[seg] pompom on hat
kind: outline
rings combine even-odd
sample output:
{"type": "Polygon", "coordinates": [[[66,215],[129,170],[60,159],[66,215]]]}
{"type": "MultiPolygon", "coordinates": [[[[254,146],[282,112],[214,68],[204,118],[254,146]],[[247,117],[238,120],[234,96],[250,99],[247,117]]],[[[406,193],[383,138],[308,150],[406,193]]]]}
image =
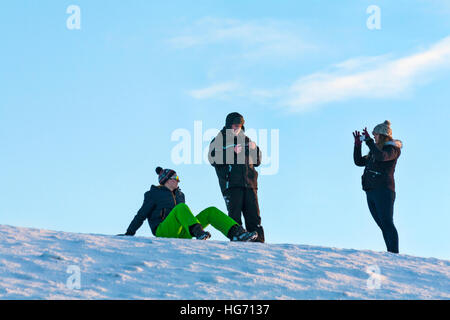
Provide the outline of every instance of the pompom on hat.
{"type": "Polygon", "coordinates": [[[176,174],[176,173],[174,170],[170,169],[164,169],[161,167],[157,167],[155,170],[158,175],[158,180],[160,184],[160,185],[164,185],[172,176],[176,174]]]}
{"type": "Polygon", "coordinates": [[[373,129],[373,133],[376,134],[381,134],[392,138],[392,134],[391,123],[388,119],[381,124],[379,124],[373,129]]]}

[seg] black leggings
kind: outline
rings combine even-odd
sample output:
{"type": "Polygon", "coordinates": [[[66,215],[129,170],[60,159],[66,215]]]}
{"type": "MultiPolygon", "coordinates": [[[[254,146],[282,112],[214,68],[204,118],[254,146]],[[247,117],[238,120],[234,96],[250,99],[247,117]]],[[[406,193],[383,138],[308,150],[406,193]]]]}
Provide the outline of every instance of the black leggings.
{"type": "Polygon", "coordinates": [[[394,253],[399,253],[399,241],[398,234],[393,221],[394,205],[396,193],[389,189],[384,188],[380,189],[372,190],[366,192],[368,205],[373,218],[383,233],[384,240],[388,251],[394,253]]]}
{"type": "Polygon", "coordinates": [[[247,231],[258,231],[258,237],[255,242],[265,242],[264,230],[261,224],[261,220],[257,193],[257,189],[247,188],[233,187],[225,190],[224,196],[229,216],[239,224],[242,225],[241,215],[243,215],[245,220],[245,224],[247,231]]]}

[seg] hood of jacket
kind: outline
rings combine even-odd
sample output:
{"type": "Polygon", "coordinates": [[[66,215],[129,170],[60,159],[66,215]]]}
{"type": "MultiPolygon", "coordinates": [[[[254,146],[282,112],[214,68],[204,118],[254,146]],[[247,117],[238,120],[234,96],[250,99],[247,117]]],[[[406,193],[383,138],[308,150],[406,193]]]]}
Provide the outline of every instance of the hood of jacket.
{"type": "Polygon", "coordinates": [[[175,193],[179,191],[181,191],[181,189],[182,188],[178,187],[172,191],[170,189],[163,185],[151,185],[150,191],[157,189],[158,190],[162,191],[166,191],[170,192],[175,193]]]}
{"type": "Polygon", "coordinates": [[[400,140],[392,140],[394,141],[389,141],[384,144],[386,145],[390,145],[400,148],[401,150],[403,146],[403,142],[400,140]]]}

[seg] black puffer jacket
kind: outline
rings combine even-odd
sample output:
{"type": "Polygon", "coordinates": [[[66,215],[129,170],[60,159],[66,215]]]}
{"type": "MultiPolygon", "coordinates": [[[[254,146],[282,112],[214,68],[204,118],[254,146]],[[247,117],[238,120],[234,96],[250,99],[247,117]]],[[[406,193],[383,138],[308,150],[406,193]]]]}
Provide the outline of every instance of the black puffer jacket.
{"type": "Polygon", "coordinates": [[[237,137],[227,132],[225,126],[210,143],[208,159],[211,165],[215,168],[222,194],[229,188],[236,187],[241,187],[257,189],[257,184],[258,172],[254,169],[261,164],[262,155],[258,146],[253,150],[249,148],[250,139],[241,130],[237,137]],[[239,144],[242,145],[242,152],[238,154],[234,152],[234,147],[239,144]]]}
{"type": "Polygon", "coordinates": [[[176,205],[180,203],[185,203],[185,197],[183,192],[178,188],[172,192],[166,186],[156,186],[152,185],[150,190],[145,193],[144,197],[144,201],[142,206],[130,224],[125,235],[134,235],[138,229],[142,226],[143,223],[147,218],[153,235],[156,235],[156,230],[159,225],[176,205]]]}
{"type": "Polygon", "coordinates": [[[395,192],[395,185],[394,174],[397,161],[401,154],[402,142],[399,140],[395,140],[385,143],[382,150],[377,147],[373,139],[367,139],[366,143],[370,150],[369,154],[365,156],[361,156],[361,145],[359,146],[355,145],[354,150],[354,161],[357,166],[366,167],[362,176],[362,186],[364,191],[367,191],[382,188],[387,188],[395,192]]]}

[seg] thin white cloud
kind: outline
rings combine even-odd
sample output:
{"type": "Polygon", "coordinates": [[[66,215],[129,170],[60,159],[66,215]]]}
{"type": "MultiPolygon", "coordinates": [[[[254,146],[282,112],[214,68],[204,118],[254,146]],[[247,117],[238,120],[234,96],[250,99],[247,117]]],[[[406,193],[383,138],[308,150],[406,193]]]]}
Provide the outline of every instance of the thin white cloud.
{"type": "MultiPolygon", "coordinates": [[[[450,36],[435,43],[427,49],[397,59],[391,54],[379,56],[356,57],[331,65],[323,71],[310,74],[299,78],[288,87],[270,88],[269,89],[245,87],[232,82],[214,84],[205,88],[190,91],[189,94],[196,99],[204,99],[230,97],[237,96],[241,99],[246,97],[267,104],[271,104],[286,108],[293,112],[300,112],[326,104],[360,98],[377,99],[394,98],[402,96],[418,86],[431,80],[434,74],[450,66],[450,36]]],[[[182,48],[197,46],[235,42],[245,48],[243,55],[252,56],[271,54],[287,55],[304,49],[305,45],[298,36],[282,28],[280,23],[244,22],[233,20],[216,19],[208,18],[197,23],[196,27],[185,35],[171,39],[172,44],[182,48]]]]}
{"type": "Polygon", "coordinates": [[[450,36],[435,44],[425,51],[401,58],[388,60],[381,57],[358,58],[339,64],[336,71],[327,73],[318,72],[298,79],[287,91],[288,98],[283,102],[293,111],[302,111],[318,105],[357,98],[390,98],[395,97],[405,92],[424,80],[431,72],[450,66],[450,36]],[[365,71],[359,71],[361,67],[365,71]]]}
{"type": "Polygon", "coordinates": [[[365,56],[359,57],[351,58],[333,65],[332,68],[343,72],[364,71],[375,68],[375,67],[380,66],[384,63],[388,62],[390,58],[390,55],[383,55],[381,56],[373,56],[363,57],[365,56]]]}
{"type": "Polygon", "coordinates": [[[243,21],[232,19],[205,18],[198,21],[184,31],[184,34],[173,37],[167,41],[176,48],[184,49],[198,46],[223,45],[232,45],[237,46],[238,51],[241,56],[251,58],[262,56],[293,56],[313,47],[300,37],[294,25],[283,22],[272,20],[265,20],[243,21]]]}
{"type": "Polygon", "coordinates": [[[236,91],[239,87],[238,83],[232,82],[222,83],[214,84],[205,88],[192,90],[187,93],[192,97],[199,100],[204,99],[218,98],[225,97],[226,95],[236,91]]]}

